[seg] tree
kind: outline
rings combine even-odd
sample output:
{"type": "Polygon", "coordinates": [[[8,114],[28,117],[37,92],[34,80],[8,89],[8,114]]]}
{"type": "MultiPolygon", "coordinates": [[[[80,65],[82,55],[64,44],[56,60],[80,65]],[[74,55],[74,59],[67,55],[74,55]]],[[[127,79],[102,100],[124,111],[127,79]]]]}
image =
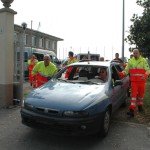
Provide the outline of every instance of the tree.
{"type": "MultiPolygon", "coordinates": [[[[131,22],[133,22],[129,29],[129,33],[130,33],[125,40],[127,42],[131,45],[135,45],[135,47],[139,49],[142,54],[143,55],[149,58],[150,58],[150,0],[137,0],[136,4],[144,8],[143,11],[142,16],[138,16],[137,14],[133,14],[133,17],[131,18],[131,22]]],[[[130,48],[129,51],[131,51],[134,49],[130,48]]]]}

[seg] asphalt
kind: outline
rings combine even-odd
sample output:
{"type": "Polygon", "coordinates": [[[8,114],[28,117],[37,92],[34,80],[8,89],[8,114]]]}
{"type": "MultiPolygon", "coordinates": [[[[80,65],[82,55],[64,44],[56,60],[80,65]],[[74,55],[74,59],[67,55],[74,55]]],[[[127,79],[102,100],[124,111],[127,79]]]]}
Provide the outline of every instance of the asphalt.
{"type": "Polygon", "coordinates": [[[37,130],[30,128],[26,126],[21,123],[20,108],[21,107],[12,107],[14,108],[6,109],[0,109],[0,150],[50,150],[48,149],[55,150],[101,150],[99,149],[106,150],[149,150],[150,144],[150,129],[148,126],[140,124],[131,123],[115,121],[112,120],[111,128],[107,137],[103,139],[93,136],[80,137],[64,136],[53,135],[46,130],[37,130]]]}

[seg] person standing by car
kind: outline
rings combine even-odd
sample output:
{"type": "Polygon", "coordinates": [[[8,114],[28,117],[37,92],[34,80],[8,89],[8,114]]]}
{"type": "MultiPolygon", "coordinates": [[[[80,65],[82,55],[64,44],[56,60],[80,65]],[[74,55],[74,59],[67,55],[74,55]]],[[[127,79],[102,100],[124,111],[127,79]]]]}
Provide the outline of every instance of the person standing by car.
{"type": "Polygon", "coordinates": [[[37,63],[38,61],[35,55],[31,55],[33,56],[28,60],[28,67],[29,75],[28,73],[29,81],[30,85],[32,86],[33,85],[34,87],[36,80],[37,79],[33,80],[35,79],[32,77],[32,71],[34,67],[37,63]]]}
{"type": "Polygon", "coordinates": [[[119,53],[115,53],[115,59],[112,59],[121,63],[123,67],[123,70],[125,68],[127,64],[126,63],[125,64],[123,60],[119,58],[119,53]]]}
{"type": "Polygon", "coordinates": [[[37,83],[36,87],[38,87],[42,85],[48,81],[58,70],[56,66],[50,61],[50,57],[47,53],[45,56],[44,54],[44,61],[41,61],[36,64],[32,71],[32,74],[34,78],[37,78],[37,83]]]}
{"type": "Polygon", "coordinates": [[[120,62],[121,63],[123,63],[123,60],[119,58],[119,53],[115,53],[115,59],[112,60],[116,60],[120,62]]]}
{"type": "MultiPolygon", "coordinates": [[[[70,50],[68,54],[69,56],[69,57],[67,65],[77,62],[77,60],[74,56],[74,53],[71,51],[70,50]]],[[[70,73],[72,69],[71,67],[69,68],[68,68],[67,72],[66,70],[65,78],[68,78],[70,73]]]]}
{"type": "Polygon", "coordinates": [[[134,57],[131,58],[128,63],[125,69],[121,72],[119,72],[120,76],[124,76],[125,75],[130,74],[131,88],[131,94],[132,92],[131,99],[129,109],[129,111],[127,113],[128,116],[133,117],[134,117],[134,111],[136,107],[136,101],[137,103],[139,112],[142,112],[143,110],[143,99],[145,91],[146,78],[147,80],[149,73],[150,75],[150,69],[148,64],[145,58],[143,58],[140,54],[138,49],[134,49],[133,52],[134,57]]]}

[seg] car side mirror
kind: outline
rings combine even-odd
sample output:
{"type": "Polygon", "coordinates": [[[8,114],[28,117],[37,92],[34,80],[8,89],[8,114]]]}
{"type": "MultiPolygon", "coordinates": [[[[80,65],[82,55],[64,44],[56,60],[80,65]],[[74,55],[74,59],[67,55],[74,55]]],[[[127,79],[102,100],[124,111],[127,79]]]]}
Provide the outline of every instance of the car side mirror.
{"type": "Polygon", "coordinates": [[[123,85],[123,81],[119,80],[116,80],[114,86],[123,85]]]}

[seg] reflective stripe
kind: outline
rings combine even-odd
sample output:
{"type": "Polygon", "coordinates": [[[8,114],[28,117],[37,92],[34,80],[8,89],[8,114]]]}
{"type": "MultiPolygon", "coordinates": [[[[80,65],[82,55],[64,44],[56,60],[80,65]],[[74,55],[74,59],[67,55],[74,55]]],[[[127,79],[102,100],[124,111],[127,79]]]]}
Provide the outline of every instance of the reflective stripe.
{"type": "Polygon", "coordinates": [[[139,98],[138,96],[138,100],[143,100],[145,98],[139,98]]]}
{"type": "Polygon", "coordinates": [[[143,104],[143,101],[139,102],[137,103],[139,104],[143,104]]]}
{"type": "Polygon", "coordinates": [[[136,106],[136,103],[131,103],[132,106],[136,106]]]}
{"type": "Polygon", "coordinates": [[[136,100],[136,98],[132,97],[131,100],[136,100]]]}
{"type": "Polygon", "coordinates": [[[131,105],[130,103],[131,106],[136,106],[136,99],[138,98],[132,97],[130,101],[131,105]]]}
{"type": "Polygon", "coordinates": [[[143,76],[143,74],[130,74],[130,76],[143,76]]]}
{"type": "Polygon", "coordinates": [[[136,100],[131,100],[131,102],[136,103],[136,100]]]}
{"type": "Polygon", "coordinates": [[[143,99],[145,98],[139,98],[138,96],[138,105],[141,105],[139,106],[143,105],[143,99]]]}

